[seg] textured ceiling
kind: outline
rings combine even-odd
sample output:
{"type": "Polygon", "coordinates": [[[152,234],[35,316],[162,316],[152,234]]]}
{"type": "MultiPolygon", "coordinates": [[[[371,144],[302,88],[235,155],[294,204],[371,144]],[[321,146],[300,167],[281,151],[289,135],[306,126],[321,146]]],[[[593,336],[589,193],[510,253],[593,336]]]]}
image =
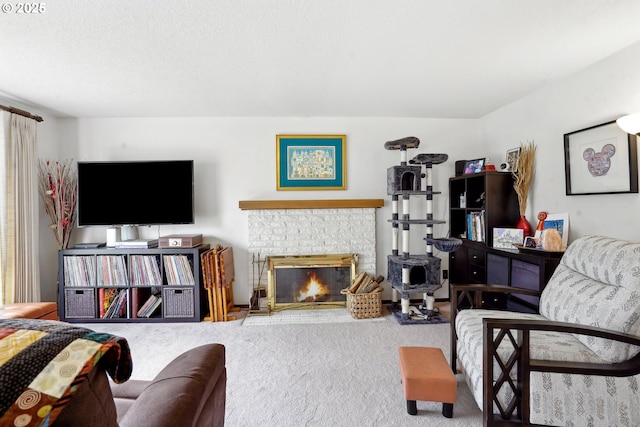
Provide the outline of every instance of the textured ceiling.
{"type": "Polygon", "coordinates": [[[640,40],[640,0],[317,0],[255,0],[189,1],[144,0],[80,1],[58,0],[44,3],[46,10],[38,14],[2,13],[0,19],[0,96],[64,116],[87,117],[166,116],[325,116],[477,118],[598,61],[640,40]]]}

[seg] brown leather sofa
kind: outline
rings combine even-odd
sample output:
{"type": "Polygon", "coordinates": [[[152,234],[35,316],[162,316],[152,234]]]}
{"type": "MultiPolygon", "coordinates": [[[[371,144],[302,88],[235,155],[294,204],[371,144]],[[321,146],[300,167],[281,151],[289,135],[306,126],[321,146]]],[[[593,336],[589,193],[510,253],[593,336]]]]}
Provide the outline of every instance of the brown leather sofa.
{"type": "Polygon", "coordinates": [[[53,302],[35,302],[33,303],[15,303],[0,305],[0,319],[10,319],[25,318],[49,320],[58,320],[58,310],[57,303],[53,302]]]}
{"type": "Polygon", "coordinates": [[[122,384],[111,384],[104,370],[98,365],[57,418],[53,425],[58,427],[79,426],[161,427],[190,426],[223,426],[225,417],[226,387],[225,348],[222,344],[207,344],[186,351],[172,361],[151,381],[130,380],[122,384]]]}

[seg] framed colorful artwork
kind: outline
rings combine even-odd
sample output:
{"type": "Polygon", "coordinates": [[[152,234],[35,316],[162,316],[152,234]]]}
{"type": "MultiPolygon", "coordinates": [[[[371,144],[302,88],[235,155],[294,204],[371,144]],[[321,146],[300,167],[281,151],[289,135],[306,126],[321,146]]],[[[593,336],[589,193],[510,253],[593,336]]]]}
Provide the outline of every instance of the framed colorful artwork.
{"type": "Polygon", "coordinates": [[[562,238],[562,242],[563,248],[567,249],[566,248],[568,244],[569,228],[569,213],[560,213],[558,214],[548,214],[544,220],[543,225],[543,230],[556,229],[559,233],[562,238]]]}
{"type": "Polygon", "coordinates": [[[583,195],[625,193],[638,193],[637,141],[635,135],[630,135],[618,127],[615,121],[613,121],[569,133],[564,135],[566,195],[583,195]]]}
{"type": "Polygon", "coordinates": [[[276,168],[277,190],[346,190],[346,135],[276,135],[276,168]]]}
{"type": "Polygon", "coordinates": [[[493,248],[501,248],[514,249],[518,247],[515,245],[522,245],[524,240],[524,232],[522,229],[508,228],[499,228],[497,227],[493,229],[493,248]]]}
{"type": "Polygon", "coordinates": [[[478,158],[480,159],[469,160],[465,161],[464,174],[469,174],[478,173],[482,171],[485,165],[484,166],[485,160],[485,158],[478,158]]]}

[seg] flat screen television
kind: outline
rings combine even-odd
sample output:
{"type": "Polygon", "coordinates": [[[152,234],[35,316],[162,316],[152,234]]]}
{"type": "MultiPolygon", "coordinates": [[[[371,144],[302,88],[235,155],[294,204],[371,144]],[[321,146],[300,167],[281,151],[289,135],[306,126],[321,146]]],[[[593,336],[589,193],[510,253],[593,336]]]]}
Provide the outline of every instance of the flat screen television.
{"type": "Polygon", "coordinates": [[[79,161],[77,165],[77,222],[79,227],[92,226],[120,226],[190,224],[194,223],[194,160],[173,160],[171,161],[125,161],[105,162],[79,161]]]}

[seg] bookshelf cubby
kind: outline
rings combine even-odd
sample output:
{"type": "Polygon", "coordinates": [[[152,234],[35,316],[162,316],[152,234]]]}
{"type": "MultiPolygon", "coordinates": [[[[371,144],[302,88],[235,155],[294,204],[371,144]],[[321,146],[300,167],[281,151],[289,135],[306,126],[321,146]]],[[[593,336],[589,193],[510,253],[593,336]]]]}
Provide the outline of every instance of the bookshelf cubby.
{"type": "Polygon", "coordinates": [[[65,249],[58,252],[59,316],[61,321],[86,323],[95,322],[199,322],[206,307],[206,301],[202,286],[202,272],[200,264],[200,254],[210,248],[207,243],[191,248],[153,248],[149,249],[131,248],[65,249]]]}

